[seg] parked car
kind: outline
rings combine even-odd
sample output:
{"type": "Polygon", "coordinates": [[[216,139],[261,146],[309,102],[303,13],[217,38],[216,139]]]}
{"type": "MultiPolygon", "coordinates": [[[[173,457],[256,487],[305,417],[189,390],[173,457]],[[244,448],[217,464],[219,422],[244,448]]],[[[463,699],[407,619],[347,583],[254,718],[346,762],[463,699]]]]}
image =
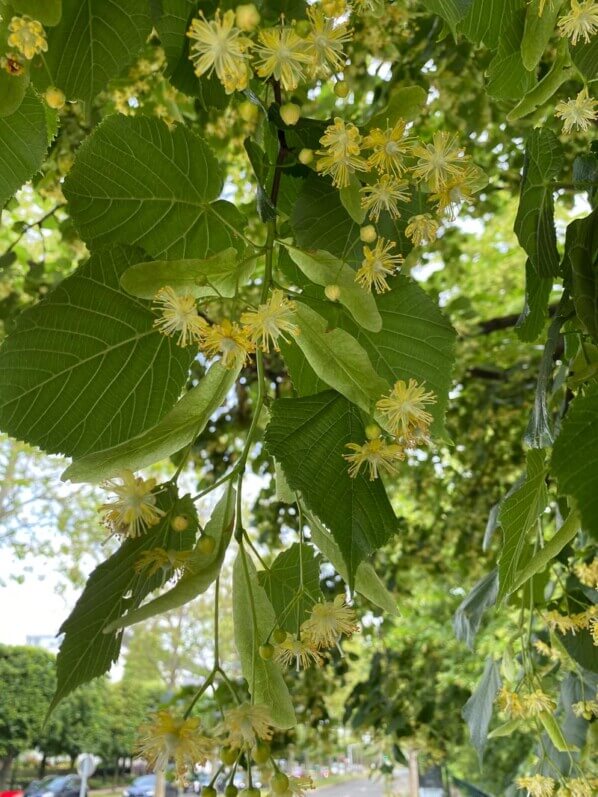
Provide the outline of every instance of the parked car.
{"type": "Polygon", "coordinates": [[[81,786],[81,778],[76,775],[67,775],[65,776],[49,776],[39,781],[33,781],[27,788],[25,794],[29,797],[79,797],[81,786]]]}
{"type": "MultiPolygon", "coordinates": [[[[156,788],[156,774],[148,774],[136,778],[123,792],[123,797],[154,797],[156,788]]],[[[165,791],[166,797],[177,797],[178,793],[178,789],[174,784],[167,781],[165,787],[165,791]]]]}

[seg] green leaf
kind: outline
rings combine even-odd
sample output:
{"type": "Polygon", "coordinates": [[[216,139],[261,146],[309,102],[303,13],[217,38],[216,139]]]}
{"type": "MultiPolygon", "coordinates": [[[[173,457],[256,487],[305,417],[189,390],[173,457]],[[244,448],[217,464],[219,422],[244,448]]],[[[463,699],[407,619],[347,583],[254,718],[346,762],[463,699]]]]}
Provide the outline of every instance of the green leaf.
{"type": "Polygon", "coordinates": [[[493,570],[478,581],[456,610],[453,619],[453,626],[457,639],[465,643],[472,650],[475,638],[480,626],[485,610],[496,603],[498,591],[498,570],[493,570]]]}
{"type": "Polygon", "coordinates": [[[541,0],[531,0],[527,6],[524,33],[521,45],[521,52],[524,67],[528,70],[535,70],[538,65],[547,46],[555,31],[556,21],[564,0],[552,0],[546,3],[541,0]],[[540,10],[542,5],[544,6],[541,14],[540,10]]]}
{"type": "Polygon", "coordinates": [[[472,742],[476,750],[481,766],[488,737],[489,726],[492,717],[494,701],[501,685],[501,681],[497,664],[492,657],[488,657],[483,674],[475,690],[463,708],[462,715],[469,728],[472,742]]]}
{"type": "Polygon", "coordinates": [[[548,278],[558,275],[560,260],[556,243],[556,234],[554,222],[554,179],[560,174],[563,164],[563,157],[561,144],[552,131],[547,128],[541,128],[532,131],[527,143],[519,207],[514,228],[521,245],[528,255],[531,263],[539,277],[548,278]]]}
{"type": "Polygon", "coordinates": [[[63,0],[61,24],[48,30],[48,51],[44,59],[45,68],[36,71],[36,85],[41,89],[52,83],[63,90],[70,100],[78,99],[90,103],[99,92],[131,62],[144,44],[153,28],[147,0],[127,0],[126,4],[108,0],[63,0]]]}
{"type": "Polygon", "coordinates": [[[235,512],[235,491],[229,482],[223,495],[217,504],[203,532],[213,537],[215,541],[214,551],[208,555],[195,548],[186,564],[183,574],[174,587],[151,601],[138,608],[134,606],[125,614],[114,620],[106,626],[105,633],[132,626],[137,623],[187,604],[199,595],[205,593],[218,577],[232,536],[235,512]]]}
{"type": "Polygon", "coordinates": [[[578,318],[588,334],[598,343],[598,208],[586,217],[572,222],[567,229],[565,256],[570,265],[572,282],[571,292],[578,318]]]}
{"type": "Polygon", "coordinates": [[[233,568],[233,610],[234,636],[243,675],[248,683],[250,692],[255,703],[266,705],[270,710],[273,723],[280,728],[289,728],[297,724],[292,701],[279,666],[272,661],[267,661],[261,658],[258,651],[260,645],[265,641],[276,622],[276,615],[264,589],[260,586],[254,565],[242,546],[235,560],[233,568]]]}
{"type": "Polygon", "coordinates": [[[28,68],[21,76],[16,76],[8,74],[4,69],[0,69],[0,124],[3,117],[12,117],[19,108],[26,94],[30,81],[30,76],[28,68]]]}
{"type": "Polygon", "coordinates": [[[140,298],[152,299],[161,287],[170,286],[179,294],[189,294],[197,298],[218,297],[233,298],[241,287],[248,282],[255,268],[256,255],[252,253],[240,256],[235,248],[229,247],[208,258],[196,259],[146,261],[134,264],[122,275],[121,286],[129,293],[140,298]]]}
{"type": "Polygon", "coordinates": [[[594,385],[583,395],[578,395],[570,406],[553,449],[552,468],[562,493],[573,497],[580,512],[584,528],[598,538],[598,422],[598,385],[594,385]]]}
{"type": "Polygon", "coordinates": [[[8,116],[0,115],[0,209],[26,181],[30,179],[41,167],[48,147],[48,140],[46,128],[46,118],[43,104],[32,92],[28,92],[20,103],[18,109],[8,116]]]}
{"type": "Polygon", "coordinates": [[[133,437],[158,422],[177,400],[185,383],[192,353],[182,349],[154,328],[154,316],[147,303],[132,298],[119,288],[121,273],[140,256],[135,250],[117,247],[94,255],[39,303],[19,316],[16,327],[0,347],[0,426],[6,433],[51,452],[77,457],[114,446],[133,437]]]}
{"type": "Polygon", "coordinates": [[[72,612],[59,630],[64,636],[57,659],[57,688],[48,713],[65,697],[78,686],[106,673],[118,658],[122,640],[122,632],[105,633],[106,625],[140,603],[147,594],[161,585],[163,577],[160,573],[150,578],[135,571],[135,564],[142,553],[156,547],[177,550],[187,550],[192,546],[197,528],[197,517],[189,495],[179,500],[172,488],[157,493],[157,506],[167,512],[161,522],[136,539],[127,539],[116,552],[94,570],[72,612]],[[190,526],[183,534],[170,530],[171,517],[182,513],[190,518],[190,526]]]}
{"type": "Polygon", "coordinates": [[[265,438],[268,451],[281,463],[291,489],[301,493],[306,504],[328,528],[341,551],[348,570],[348,583],[352,589],[358,564],[391,538],[398,530],[398,524],[381,481],[370,481],[362,471],[354,480],[350,478],[343,454],[347,453],[346,444],[350,442],[362,442],[365,438],[365,430],[358,409],[335,391],[329,391],[313,396],[296,399],[281,399],[273,402],[271,420],[266,430],[265,438]]]}
{"type": "Polygon", "coordinates": [[[362,198],[361,191],[361,183],[355,175],[351,175],[349,185],[340,189],[339,192],[341,203],[353,221],[360,225],[363,224],[366,218],[367,212],[361,203],[362,198]]]}
{"type": "Polygon", "coordinates": [[[521,730],[525,727],[525,721],[521,718],[516,718],[507,721],[495,728],[487,735],[487,739],[501,738],[510,736],[515,732],[521,730]]]}
{"type": "Polygon", "coordinates": [[[549,711],[544,711],[539,714],[539,719],[547,735],[557,751],[565,753],[578,751],[578,748],[567,743],[560,726],[555,717],[549,711]]]}
{"type": "Polygon", "coordinates": [[[357,323],[372,332],[379,332],[382,327],[382,319],[378,310],[374,296],[362,288],[355,280],[355,271],[344,262],[328,252],[320,250],[304,251],[284,243],[291,258],[306,276],[313,282],[324,287],[334,284],[338,285],[340,289],[339,302],[347,308],[357,323]]]}
{"type": "Polygon", "coordinates": [[[544,329],[548,316],[548,306],[553,284],[553,279],[539,277],[528,259],[526,263],[526,283],[524,308],[516,324],[516,333],[520,340],[527,342],[534,342],[544,329]]]}
{"type": "Polygon", "coordinates": [[[62,0],[10,0],[15,11],[19,14],[29,16],[39,21],[46,26],[52,26],[57,25],[60,21],[62,13],[62,0]]]}
{"type": "MultiPolygon", "coordinates": [[[[411,121],[419,117],[425,105],[427,98],[427,91],[422,86],[410,86],[408,87],[397,87],[391,90],[387,105],[367,121],[366,129],[370,130],[377,127],[384,129],[391,128],[400,120],[411,121]]],[[[456,0],[462,4],[470,0],[456,0]]],[[[446,0],[440,0],[441,4],[446,0]]]]}
{"type": "Polygon", "coordinates": [[[598,39],[595,35],[589,43],[581,42],[574,47],[570,48],[572,59],[576,66],[586,79],[588,81],[593,81],[598,79],[598,39]]]}
{"type": "Polygon", "coordinates": [[[295,315],[300,331],[294,339],[316,374],[329,385],[360,407],[368,414],[372,414],[375,403],[389,388],[389,384],[376,373],[366,352],[352,336],[342,329],[327,330],[327,321],[304,303],[298,302],[296,306],[295,315]]]}
{"type": "Polygon", "coordinates": [[[75,163],[65,181],[64,192],[70,204],[71,215],[81,235],[93,248],[109,242],[140,244],[152,257],[173,259],[184,258],[204,258],[240,242],[238,232],[243,226],[243,218],[234,206],[223,200],[216,201],[222,189],[222,176],[217,160],[205,142],[183,125],[170,130],[164,122],[151,118],[114,115],[102,122],[80,147],[75,163]]]}
{"type": "Polygon", "coordinates": [[[156,26],[167,61],[167,72],[173,85],[181,91],[191,96],[199,93],[199,80],[195,74],[189,56],[190,39],[185,35],[189,27],[189,23],[197,5],[195,0],[161,0],[162,12],[156,22],[156,26]]]}
{"type": "MultiPolygon", "coordinates": [[[[363,561],[358,565],[355,575],[355,590],[373,604],[394,616],[399,616],[396,599],[385,586],[370,562],[363,561]]],[[[348,572],[340,549],[330,534],[316,517],[310,513],[306,513],[311,533],[312,541],[324,556],[334,567],[343,580],[347,583],[349,582],[348,572]]]]}
{"type": "Polygon", "coordinates": [[[525,8],[520,8],[509,18],[501,32],[500,38],[496,54],[488,68],[488,80],[487,91],[490,96],[500,99],[518,100],[530,91],[536,83],[535,71],[528,71],[523,64],[522,55],[522,42],[525,18],[525,8]]]}
{"type": "Polygon", "coordinates": [[[538,83],[530,89],[507,115],[507,121],[512,122],[516,121],[535,112],[547,103],[564,83],[574,78],[575,69],[572,64],[566,39],[561,41],[557,49],[557,54],[550,69],[538,83]]]}
{"type": "Polygon", "coordinates": [[[299,543],[295,543],[287,550],[279,554],[269,568],[258,573],[259,584],[263,587],[276,615],[278,625],[294,634],[307,617],[313,604],[324,599],[320,587],[320,570],[319,561],[311,546],[299,543]],[[302,597],[296,598],[303,586],[302,597]]]}
{"type": "Polygon", "coordinates": [[[89,455],[75,460],[61,477],[75,482],[97,482],[112,476],[126,468],[137,470],[163,460],[190,444],[199,436],[214,413],[225,400],[240,371],[240,364],[228,370],[216,361],[196,386],[188,391],[172,409],[154,426],[116,446],[100,450],[89,455]]]}
{"type": "Polygon", "coordinates": [[[535,526],[547,503],[546,478],[546,470],[543,451],[534,448],[527,453],[527,476],[525,482],[502,503],[499,514],[499,521],[503,530],[503,542],[499,564],[499,589],[498,598],[499,602],[512,592],[513,585],[530,532],[535,526]]]}
{"type": "MultiPolygon", "coordinates": [[[[390,291],[378,296],[376,301],[383,325],[380,333],[372,333],[359,327],[344,313],[337,313],[334,317],[334,323],[353,335],[367,353],[376,373],[390,384],[400,379],[407,381],[412,378],[425,383],[427,388],[437,395],[437,403],[428,407],[434,419],[431,429],[433,434],[439,437],[445,436],[444,421],[452,380],[451,376],[454,363],[456,333],[436,304],[423,289],[408,277],[399,276],[389,281],[390,291]]],[[[295,387],[301,395],[309,395],[314,382],[309,369],[303,366],[299,369],[296,361],[286,361],[295,387]]],[[[323,315],[327,312],[326,305],[318,305],[318,311],[323,315]]]]}
{"type": "Polygon", "coordinates": [[[520,571],[515,576],[511,591],[514,592],[517,590],[538,573],[542,572],[547,566],[571,541],[578,533],[580,526],[579,518],[576,512],[570,512],[567,519],[556,533],[544,546],[535,553],[527,565],[520,571]]]}
{"type": "Polygon", "coordinates": [[[473,0],[422,0],[422,4],[430,11],[436,13],[444,19],[454,32],[457,24],[467,13],[473,0]]]}
{"type": "Polygon", "coordinates": [[[470,41],[477,43],[484,43],[489,49],[494,50],[499,46],[500,38],[514,16],[523,6],[522,0],[471,0],[468,13],[460,22],[458,28],[470,41]]]}

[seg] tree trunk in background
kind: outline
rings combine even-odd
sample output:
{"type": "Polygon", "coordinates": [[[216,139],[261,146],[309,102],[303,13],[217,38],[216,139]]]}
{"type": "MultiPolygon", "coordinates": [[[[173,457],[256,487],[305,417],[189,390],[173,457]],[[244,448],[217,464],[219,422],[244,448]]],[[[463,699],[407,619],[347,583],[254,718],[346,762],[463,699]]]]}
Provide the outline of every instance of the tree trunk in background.
{"type": "Polygon", "coordinates": [[[418,761],[417,750],[410,750],[408,755],[409,773],[409,797],[418,797],[419,793],[419,780],[418,761]]]}
{"type": "Polygon", "coordinates": [[[155,797],[165,797],[166,791],[166,784],[165,775],[164,771],[156,770],[156,776],[155,797]]]}
{"type": "Polygon", "coordinates": [[[14,754],[10,754],[0,759],[0,790],[6,790],[8,786],[13,764],[15,758],[14,754]]]}
{"type": "Polygon", "coordinates": [[[46,753],[43,753],[43,755],[39,765],[38,775],[39,779],[41,779],[45,776],[47,763],[47,758],[46,753]]]}

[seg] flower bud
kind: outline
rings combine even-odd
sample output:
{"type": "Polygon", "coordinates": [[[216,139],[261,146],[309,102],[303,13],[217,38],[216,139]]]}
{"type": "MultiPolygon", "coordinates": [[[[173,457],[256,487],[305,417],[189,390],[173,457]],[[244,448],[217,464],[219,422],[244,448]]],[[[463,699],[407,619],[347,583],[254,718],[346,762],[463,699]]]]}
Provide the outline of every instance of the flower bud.
{"type": "Polygon", "coordinates": [[[259,11],[253,3],[243,4],[236,7],[235,14],[235,18],[236,26],[242,30],[249,32],[254,30],[259,24],[261,17],[259,11]]]}
{"type": "Polygon", "coordinates": [[[203,534],[200,538],[197,543],[197,550],[202,554],[207,556],[211,555],[214,551],[216,546],[216,542],[213,536],[203,534]]]}
{"type": "Polygon", "coordinates": [[[184,532],[189,526],[189,518],[183,515],[176,515],[171,521],[171,527],[173,531],[180,532],[184,532]]]}
{"type": "Polygon", "coordinates": [[[280,108],[280,116],[284,123],[289,126],[295,126],[301,117],[301,110],[299,106],[293,103],[285,103],[280,108]]]}
{"type": "Polygon", "coordinates": [[[45,91],[44,96],[46,103],[51,109],[58,110],[62,109],[66,102],[66,98],[64,92],[58,88],[50,85],[45,91]]]}
{"type": "Polygon", "coordinates": [[[341,291],[340,290],[340,286],[337,284],[330,284],[325,287],[325,291],[326,298],[333,302],[337,302],[339,300],[341,291]]]}
{"type": "Polygon", "coordinates": [[[274,653],[274,649],[272,645],[267,642],[259,647],[259,652],[261,659],[268,660],[272,659],[274,653]]]}
{"type": "Polygon", "coordinates": [[[307,148],[303,148],[299,153],[298,158],[301,164],[308,165],[313,162],[314,157],[314,153],[312,149],[307,148]]]}
{"type": "Polygon", "coordinates": [[[251,123],[255,123],[257,120],[259,111],[257,106],[249,100],[245,100],[239,104],[238,109],[239,115],[244,122],[251,123]]]}
{"type": "Polygon", "coordinates": [[[334,92],[338,98],[346,98],[349,93],[349,86],[346,81],[342,80],[343,81],[337,81],[334,86],[334,92]]]}
{"type": "Polygon", "coordinates": [[[375,227],[372,225],[366,225],[360,229],[360,239],[365,243],[373,243],[377,238],[377,233],[375,227]]]}
{"type": "Polygon", "coordinates": [[[380,437],[381,431],[380,427],[376,423],[371,423],[366,426],[365,431],[367,439],[370,440],[376,439],[380,437]]]}

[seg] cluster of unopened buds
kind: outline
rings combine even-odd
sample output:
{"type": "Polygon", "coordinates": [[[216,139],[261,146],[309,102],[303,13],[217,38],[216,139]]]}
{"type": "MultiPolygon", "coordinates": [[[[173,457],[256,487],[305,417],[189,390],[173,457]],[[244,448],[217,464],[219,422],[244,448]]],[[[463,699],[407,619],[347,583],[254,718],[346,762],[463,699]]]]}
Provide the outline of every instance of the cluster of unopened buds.
{"type": "Polygon", "coordinates": [[[211,783],[202,789],[202,797],[215,797],[218,793],[215,785],[216,781],[224,777],[223,771],[229,769],[228,783],[224,791],[225,797],[258,797],[264,792],[252,784],[251,763],[260,767],[260,780],[269,784],[268,794],[274,797],[304,797],[306,791],[315,788],[311,779],[306,776],[296,777],[286,775],[278,766],[272,755],[270,744],[275,729],[267,706],[255,704],[242,703],[225,711],[223,720],[210,731],[204,730],[198,717],[178,716],[166,709],[157,712],[149,722],[141,728],[137,751],[139,755],[145,758],[150,768],[164,771],[170,761],[174,762],[177,781],[182,784],[186,781],[188,773],[210,761],[219,758],[221,762],[211,783]],[[240,791],[233,781],[240,765],[247,770],[249,785],[240,791]]]}

